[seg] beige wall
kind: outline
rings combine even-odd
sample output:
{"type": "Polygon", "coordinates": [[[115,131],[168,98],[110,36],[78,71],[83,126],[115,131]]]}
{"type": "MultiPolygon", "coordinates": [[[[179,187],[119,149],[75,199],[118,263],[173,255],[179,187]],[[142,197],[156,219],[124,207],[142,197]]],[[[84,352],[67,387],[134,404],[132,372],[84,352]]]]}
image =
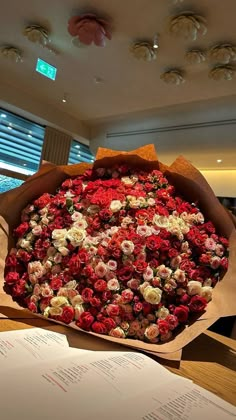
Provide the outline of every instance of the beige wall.
{"type": "Polygon", "coordinates": [[[236,170],[204,170],[206,171],[201,171],[201,172],[208,182],[212,188],[216,196],[223,197],[236,197],[236,170]]]}

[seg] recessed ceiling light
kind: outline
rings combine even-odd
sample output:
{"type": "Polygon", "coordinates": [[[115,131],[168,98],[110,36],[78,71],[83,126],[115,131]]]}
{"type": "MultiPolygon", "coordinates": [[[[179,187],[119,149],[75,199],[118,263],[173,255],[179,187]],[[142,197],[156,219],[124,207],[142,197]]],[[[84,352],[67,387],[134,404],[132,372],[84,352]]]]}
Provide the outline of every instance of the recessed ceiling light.
{"type": "Polygon", "coordinates": [[[217,159],[217,163],[222,163],[222,159],[217,159]]]}
{"type": "Polygon", "coordinates": [[[30,134],[28,134],[28,137],[31,138],[33,136],[30,134]]]}
{"type": "Polygon", "coordinates": [[[9,128],[7,129],[12,130],[12,127],[10,126],[7,127],[9,128]]]}
{"type": "Polygon", "coordinates": [[[81,153],[77,154],[78,157],[82,156],[79,154],[81,153]]]}
{"type": "Polygon", "coordinates": [[[94,77],[94,83],[96,84],[100,84],[104,83],[104,79],[103,79],[100,77],[94,77]]]}
{"type": "Polygon", "coordinates": [[[25,164],[24,162],[23,166],[27,166],[26,162],[25,164]]]}
{"type": "Polygon", "coordinates": [[[1,114],[1,118],[7,118],[6,114],[1,114]]]}
{"type": "Polygon", "coordinates": [[[80,147],[80,145],[77,145],[74,147],[79,149],[80,147]]]}
{"type": "Polygon", "coordinates": [[[153,47],[154,49],[158,49],[159,47],[158,40],[158,36],[157,33],[154,37],[153,42],[153,47]]]}

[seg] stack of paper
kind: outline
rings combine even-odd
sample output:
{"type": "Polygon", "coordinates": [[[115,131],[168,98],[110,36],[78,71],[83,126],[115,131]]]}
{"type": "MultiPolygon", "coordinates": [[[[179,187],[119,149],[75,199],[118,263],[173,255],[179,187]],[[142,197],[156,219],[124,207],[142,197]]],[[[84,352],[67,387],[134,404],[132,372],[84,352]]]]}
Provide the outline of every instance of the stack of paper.
{"type": "Polygon", "coordinates": [[[40,420],[44,419],[117,420],[167,420],[186,419],[197,420],[203,418],[224,420],[236,418],[236,408],[210,393],[195,385],[189,380],[179,377],[145,355],[133,352],[95,352],[70,348],[64,335],[41,329],[30,329],[18,331],[0,333],[0,369],[1,373],[0,390],[0,411],[2,420],[40,420]]]}

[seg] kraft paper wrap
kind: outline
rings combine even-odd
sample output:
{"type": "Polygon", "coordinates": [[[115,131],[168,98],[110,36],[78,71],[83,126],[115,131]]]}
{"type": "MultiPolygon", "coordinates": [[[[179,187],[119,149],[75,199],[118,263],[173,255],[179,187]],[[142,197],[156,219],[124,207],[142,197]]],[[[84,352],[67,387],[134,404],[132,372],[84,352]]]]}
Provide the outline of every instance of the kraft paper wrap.
{"type": "MultiPolygon", "coordinates": [[[[80,329],[73,324],[68,326],[77,330],[81,335],[81,340],[88,334],[110,342],[126,346],[172,360],[179,360],[181,356],[181,349],[203,332],[220,317],[236,315],[236,237],[235,220],[220,203],[209,185],[201,173],[182,156],[178,157],[170,167],[159,162],[153,145],[148,145],[138,149],[128,152],[99,148],[93,167],[109,167],[119,164],[124,164],[145,170],[160,169],[183,197],[190,202],[196,201],[205,217],[213,222],[220,234],[226,236],[230,241],[229,267],[227,273],[214,289],[212,301],[208,305],[206,311],[191,325],[182,330],[172,341],[161,344],[151,344],[131,339],[119,339],[90,332],[81,334],[80,329]]],[[[12,231],[20,223],[20,213],[27,204],[45,192],[53,193],[63,180],[69,177],[82,174],[93,165],[85,163],[67,166],[58,166],[48,163],[44,163],[38,172],[19,187],[6,193],[0,194],[0,225],[1,229],[0,266],[0,285],[3,284],[4,261],[8,250],[15,244],[12,235],[12,231]]],[[[16,308],[20,307],[2,292],[0,287],[0,304],[7,305],[16,308]]],[[[29,314],[28,310],[23,311],[29,314]]]]}

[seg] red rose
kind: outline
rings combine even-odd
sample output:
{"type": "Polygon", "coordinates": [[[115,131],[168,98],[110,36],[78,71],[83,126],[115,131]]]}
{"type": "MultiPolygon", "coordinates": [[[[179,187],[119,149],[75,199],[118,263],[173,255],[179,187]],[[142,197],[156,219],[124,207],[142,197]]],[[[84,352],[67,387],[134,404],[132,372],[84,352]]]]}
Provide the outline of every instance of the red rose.
{"type": "Polygon", "coordinates": [[[104,221],[109,221],[111,218],[113,214],[111,211],[111,210],[108,209],[104,209],[100,211],[99,214],[100,218],[104,221]]]}
{"type": "Polygon", "coordinates": [[[189,312],[189,308],[187,306],[181,305],[177,307],[176,307],[174,311],[174,316],[176,316],[178,320],[178,321],[183,323],[187,321],[188,319],[189,312]]]}
{"type": "Polygon", "coordinates": [[[167,321],[162,319],[158,319],[157,323],[159,330],[159,331],[161,335],[165,335],[168,334],[168,333],[170,329],[169,325],[167,321]]]}
{"type": "Polygon", "coordinates": [[[137,313],[141,312],[143,308],[143,304],[140,302],[138,302],[134,304],[133,309],[135,313],[137,313]]]}
{"type": "Polygon", "coordinates": [[[80,264],[79,256],[77,255],[75,255],[71,257],[68,264],[69,270],[72,275],[75,275],[79,274],[80,270],[81,262],[80,264]]]}
{"type": "Polygon", "coordinates": [[[85,264],[89,261],[89,257],[88,252],[84,249],[80,249],[78,253],[78,257],[80,262],[84,264],[85,264]]]}
{"type": "Polygon", "coordinates": [[[221,267],[225,270],[229,269],[228,268],[228,259],[225,257],[223,257],[220,262],[221,267]]]}
{"type": "Polygon", "coordinates": [[[34,201],[34,205],[37,207],[41,208],[40,209],[45,207],[49,202],[50,204],[51,198],[51,196],[47,193],[44,194],[36,200],[34,201]]]}
{"type": "Polygon", "coordinates": [[[142,304],[143,308],[143,313],[145,316],[151,313],[152,309],[152,305],[151,304],[147,302],[143,302],[142,304]]]}
{"type": "Polygon", "coordinates": [[[76,323],[76,325],[83,329],[88,330],[90,329],[90,327],[94,321],[94,317],[88,312],[83,312],[80,316],[76,323]]]}
{"type": "Polygon", "coordinates": [[[16,228],[14,232],[17,237],[20,237],[24,235],[29,229],[29,224],[27,222],[23,222],[25,223],[22,223],[16,228]]]}
{"type": "Polygon", "coordinates": [[[119,315],[120,311],[120,307],[118,305],[114,304],[110,304],[106,307],[106,311],[109,317],[112,316],[110,317],[115,317],[119,315]]]}
{"type": "Polygon", "coordinates": [[[28,302],[28,306],[27,304],[29,310],[34,313],[37,313],[38,312],[36,304],[33,302],[28,302]]]}
{"type": "Polygon", "coordinates": [[[102,301],[104,302],[108,302],[112,297],[112,292],[109,290],[105,291],[102,293],[102,301]]]}
{"type": "Polygon", "coordinates": [[[12,296],[14,297],[19,296],[23,296],[25,294],[26,290],[25,285],[26,285],[26,281],[21,279],[20,279],[18,283],[17,281],[17,284],[13,286],[12,291],[12,296]]]}
{"type": "Polygon", "coordinates": [[[53,277],[50,283],[50,286],[52,290],[59,290],[62,286],[63,283],[61,278],[59,277],[53,277]]]}
{"type": "Polygon", "coordinates": [[[75,312],[73,307],[71,306],[67,306],[63,307],[63,312],[61,316],[60,317],[61,321],[67,324],[68,324],[72,322],[74,318],[74,314],[75,312]]]}
{"type": "Polygon", "coordinates": [[[186,293],[184,293],[180,298],[180,300],[181,304],[186,305],[188,304],[190,300],[190,296],[186,293]]]}
{"type": "Polygon", "coordinates": [[[32,256],[27,252],[22,249],[19,249],[17,255],[19,259],[25,263],[27,263],[31,260],[32,256]]]}
{"type": "Polygon", "coordinates": [[[98,280],[94,283],[94,289],[99,292],[102,292],[106,290],[107,288],[107,284],[105,280],[100,279],[98,280]]]}
{"type": "Polygon", "coordinates": [[[12,268],[16,267],[18,263],[17,258],[15,253],[11,253],[13,254],[9,254],[6,258],[5,265],[7,267],[12,267],[12,268]]]}
{"type": "Polygon", "coordinates": [[[139,259],[140,260],[136,260],[133,264],[134,265],[136,270],[138,273],[142,273],[146,269],[148,265],[147,262],[139,259]]]}
{"type": "Polygon", "coordinates": [[[179,323],[178,318],[174,315],[170,315],[172,314],[168,315],[165,319],[168,323],[169,327],[170,330],[174,330],[178,325],[179,323]]]}
{"type": "Polygon", "coordinates": [[[107,329],[105,324],[101,322],[95,321],[92,325],[92,330],[96,333],[101,334],[105,334],[107,333],[107,329]]]}
{"type": "Polygon", "coordinates": [[[111,318],[105,318],[103,319],[103,323],[106,327],[108,333],[111,329],[112,329],[116,327],[116,325],[115,321],[111,318]]]}
{"type": "Polygon", "coordinates": [[[189,306],[190,311],[195,313],[196,312],[202,312],[205,308],[207,305],[207,300],[203,297],[196,295],[192,297],[190,301],[189,306]]]}
{"type": "Polygon", "coordinates": [[[101,305],[101,300],[97,297],[92,297],[90,300],[90,305],[94,307],[99,308],[101,305]]]}
{"type": "Polygon", "coordinates": [[[147,237],[146,244],[147,248],[153,251],[154,251],[160,248],[161,247],[161,243],[162,241],[160,237],[156,235],[149,235],[151,236],[147,237]]]}
{"type": "Polygon", "coordinates": [[[8,273],[7,274],[5,277],[5,282],[8,284],[13,284],[19,281],[20,277],[18,272],[12,271],[8,273]]]}
{"type": "Polygon", "coordinates": [[[118,279],[121,281],[126,282],[132,278],[133,272],[134,271],[132,266],[128,265],[123,267],[118,271],[118,279]]]}
{"type": "Polygon", "coordinates": [[[94,293],[92,289],[88,288],[85,288],[83,289],[81,294],[84,301],[85,302],[89,302],[92,297],[93,297],[93,293],[94,293]]]}

